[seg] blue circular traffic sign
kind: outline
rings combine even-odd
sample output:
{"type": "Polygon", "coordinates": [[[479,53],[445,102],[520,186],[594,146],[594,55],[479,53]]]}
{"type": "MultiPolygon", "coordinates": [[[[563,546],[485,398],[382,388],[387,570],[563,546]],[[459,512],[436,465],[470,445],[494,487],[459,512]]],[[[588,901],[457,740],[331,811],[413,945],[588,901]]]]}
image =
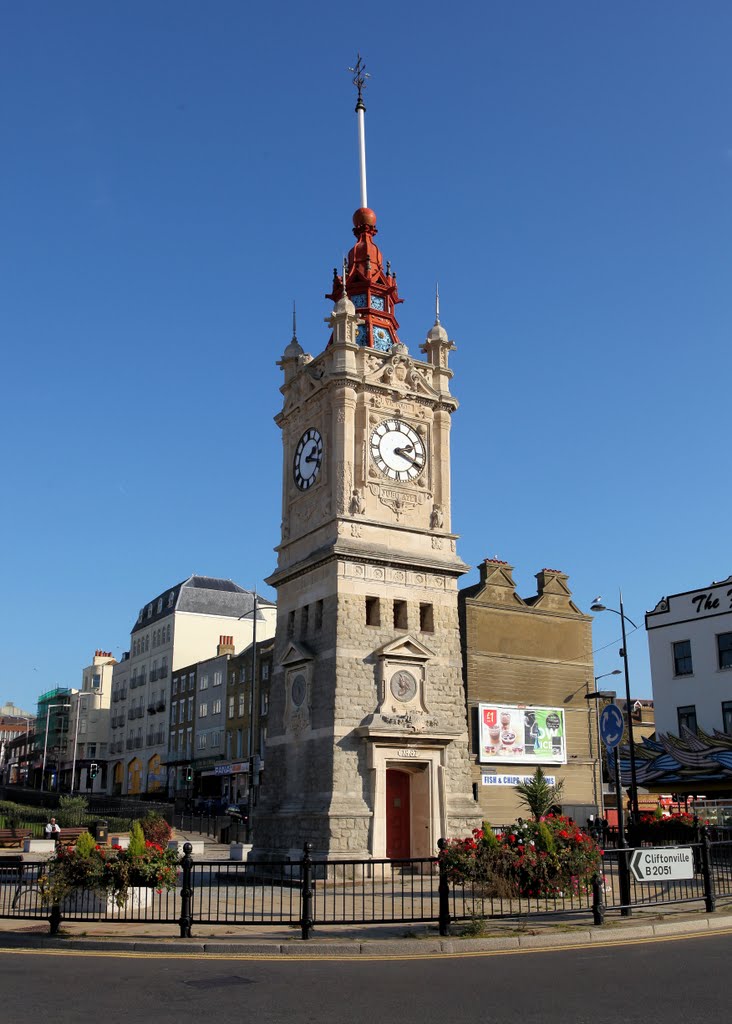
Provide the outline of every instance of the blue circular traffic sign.
{"type": "Polygon", "coordinates": [[[622,713],[616,704],[609,704],[602,711],[600,717],[600,734],[603,741],[609,749],[614,749],[620,742],[622,738],[624,730],[624,721],[622,713]]]}

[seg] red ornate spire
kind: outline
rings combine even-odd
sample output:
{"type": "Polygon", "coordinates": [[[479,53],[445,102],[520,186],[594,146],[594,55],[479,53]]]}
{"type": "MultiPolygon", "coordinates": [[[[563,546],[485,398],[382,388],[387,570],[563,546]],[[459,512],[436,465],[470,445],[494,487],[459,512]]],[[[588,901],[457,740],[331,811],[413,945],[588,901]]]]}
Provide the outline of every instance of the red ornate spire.
{"type": "MultiPolygon", "coordinates": [[[[395,315],[395,308],[402,300],[398,295],[396,275],[391,273],[390,263],[384,266],[381,252],[374,240],[376,232],[376,214],[369,207],[362,207],[355,212],[353,218],[356,243],[348,254],[345,288],[356,309],[358,316],[366,322],[358,328],[357,340],[360,345],[388,352],[399,340],[397,333],[399,325],[395,315]]],[[[343,296],[344,278],[334,270],[332,292],[325,296],[335,303],[343,296]]]]}

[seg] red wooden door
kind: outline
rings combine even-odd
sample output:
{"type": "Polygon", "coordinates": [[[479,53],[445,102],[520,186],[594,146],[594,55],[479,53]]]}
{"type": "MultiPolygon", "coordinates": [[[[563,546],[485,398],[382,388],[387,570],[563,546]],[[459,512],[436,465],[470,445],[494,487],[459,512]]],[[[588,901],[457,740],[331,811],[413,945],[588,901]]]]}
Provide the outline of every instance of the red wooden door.
{"type": "Polygon", "coordinates": [[[386,857],[392,859],[410,858],[410,774],[394,769],[387,769],[386,776],[386,857]]]}

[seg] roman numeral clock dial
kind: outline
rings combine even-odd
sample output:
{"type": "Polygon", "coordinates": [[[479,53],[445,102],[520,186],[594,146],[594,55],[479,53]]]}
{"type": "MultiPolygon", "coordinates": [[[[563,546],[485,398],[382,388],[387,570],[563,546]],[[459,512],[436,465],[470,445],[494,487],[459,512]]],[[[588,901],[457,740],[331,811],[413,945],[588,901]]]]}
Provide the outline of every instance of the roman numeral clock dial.
{"type": "Polygon", "coordinates": [[[320,434],[315,428],[310,428],[303,434],[298,443],[293,460],[293,475],[296,486],[303,491],[309,489],[315,482],[320,472],[323,455],[323,442],[320,434]]]}
{"type": "Polygon", "coordinates": [[[391,480],[405,482],[416,479],[424,470],[426,463],[426,454],[423,442],[414,429],[403,421],[396,419],[387,419],[378,424],[371,434],[370,447],[371,458],[380,471],[391,480]]]}

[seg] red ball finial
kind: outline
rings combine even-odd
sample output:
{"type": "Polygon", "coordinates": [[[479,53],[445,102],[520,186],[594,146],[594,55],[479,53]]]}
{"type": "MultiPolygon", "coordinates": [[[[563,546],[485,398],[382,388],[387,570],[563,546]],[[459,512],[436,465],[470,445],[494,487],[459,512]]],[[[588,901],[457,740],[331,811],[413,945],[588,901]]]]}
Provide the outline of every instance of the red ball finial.
{"type": "Polygon", "coordinates": [[[374,211],[367,207],[357,209],[353,216],[353,223],[355,228],[370,227],[374,227],[376,224],[376,215],[374,211]]]}

